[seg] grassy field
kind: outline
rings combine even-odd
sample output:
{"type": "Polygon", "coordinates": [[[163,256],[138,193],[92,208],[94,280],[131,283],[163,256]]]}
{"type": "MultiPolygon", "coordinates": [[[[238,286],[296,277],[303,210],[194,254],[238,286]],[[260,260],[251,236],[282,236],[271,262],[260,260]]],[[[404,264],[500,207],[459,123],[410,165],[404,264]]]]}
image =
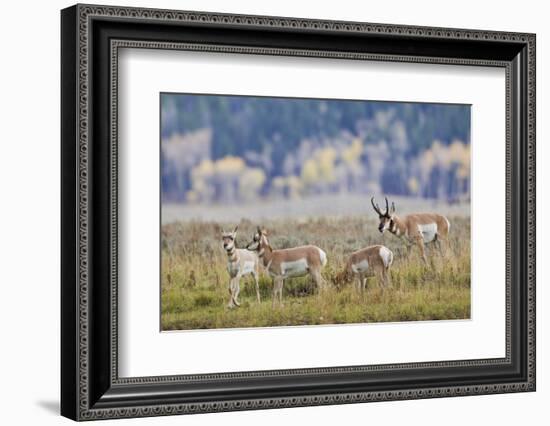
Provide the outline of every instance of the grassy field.
{"type": "MultiPolygon", "coordinates": [[[[241,282],[240,307],[232,310],[227,308],[229,279],[226,269],[226,256],[219,237],[222,224],[196,221],[167,224],[162,227],[161,330],[207,329],[212,328],[285,326],[450,319],[466,319],[470,317],[470,220],[465,217],[451,217],[450,251],[443,257],[438,250],[428,248],[429,266],[423,266],[415,247],[408,259],[399,240],[390,234],[381,235],[377,230],[375,221],[367,221],[361,217],[309,219],[308,220],[288,219],[265,222],[261,225],[268,229],[273,248],[283,248],[313,243],[327,251],[328,261],[322,276],[329,284],[328,289],[319,295],[310,277],[286,279],[283,291],[283,307],[271,308],[272,279],[262,272],[260,280],[261,304],[256,303],[253,277],[247,276],[241,282]],[[352,251],[380,242],[394,251],[395,259],[391,272],[392,288],[382,293],[375,278],[369,278],[366,293],[360,294],[354,287],[354,283],[338,280],[347,256],[352,251]]],[[[250,240],[256,225],[248,221],[241,221],[236,245],[241,248],[250,240]]],[[[227,229],[234,228],[234,224],[224,224],[227,229]]]]}

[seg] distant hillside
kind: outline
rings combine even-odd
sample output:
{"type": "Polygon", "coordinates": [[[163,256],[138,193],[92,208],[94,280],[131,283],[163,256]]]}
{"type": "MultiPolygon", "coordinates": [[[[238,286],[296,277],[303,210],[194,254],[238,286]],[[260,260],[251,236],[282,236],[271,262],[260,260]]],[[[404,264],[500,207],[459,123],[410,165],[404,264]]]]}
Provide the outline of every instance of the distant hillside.
{"type": "Polygon", "coordinates": [[[409,153],[415,154],[429,147],[435,139],[446,144],[457,138],[469,144],[470,138],[470,121],[469,106],[421,103],[376,102],[304,99],[296,101],[291,98],[271,98],[239,96],[177,95],[164,94],[161,98],[162,112],[162,137],[168,137],[175,133],[185,133],[202,128],[213,128],[213,159],[229,155],[243,156],[246,151],[262,152],[267,144],[273,149],[274,160],[281,159],[304,138],[333,138],[343,130],[355,134],[364,132],[367,140],[377,142],[382,139],[388,140],[391,135],[389,125],[384,128],[383,123],[372,123],[382,112],[389,124],[396,121],[401,122],[406,129],[409,153]]]}
{"type": "Polygon", "coordinates": [[[442,199],[455,202],[469,199],[470,151],[470,106],[460,105],[258,97],[164,94],[161,98],[161,129],[162,197],[167,202],[201,203],[249,201],[259,198],[295,198],[315,194],[350,192],[355,193],[384,193],[442,199]]]}

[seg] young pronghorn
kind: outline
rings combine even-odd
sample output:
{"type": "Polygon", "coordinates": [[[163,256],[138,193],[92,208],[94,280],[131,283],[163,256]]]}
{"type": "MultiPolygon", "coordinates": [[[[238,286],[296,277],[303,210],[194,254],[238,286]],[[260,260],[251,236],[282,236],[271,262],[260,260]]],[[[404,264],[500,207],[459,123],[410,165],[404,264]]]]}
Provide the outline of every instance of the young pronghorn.
{"type": "Polygon", "coordinates": [[[395,204],[392,202],[391,210],[388,205],[388,199],[385,198],[386,204],[386,208],[383,214],[379,206],[374,201],[374,197],[372,197],[371,202],[374,209],[379,216],[380,221],[378,229],[381,233],[388,229],[393,234],[405,240],[407,247],[407,252],[410,253],[410,249],[413,244],[417,245],[424,263],[427,264],[427,261],[424,244],[432,242],[438,244],[441,250],[441,242],[448,244],[448,235],[450,228],[450,222],[445,216],[434,213],[420,213],[410,214],[400,218],[395,213],[395,204]]]}
{"type": "Polygon", "coordinates": [[[257,302],[260,303],[260,297],[258,275],[259,260],[257,254],[245,249],[239,249],[235,247],[236,234],[238,226],[231,232],[226,232],[222,231],[222,238],[223,246],[228,257],[227,270],[229,274],[230,278],[229,290],[230,296],[228,307],[233,308],[240,305],[238,298],[240,290],[240,283],[241,277],[248,274],[252,274],[254,278],[256,288],[257,302]]]}
{"type": "Polygon", "coordinates": [[[273,298],[272,305],[274,308],[277,297],[282,307],[282,292],[284,281],[287,278],[303,276],[309,274],[313,279],[318,289],[322,289],[323,281],[321,274],[321,270],[326,264],[327,260],[326,253],[321,249],[312,245],[302,246],[293,248],[273,250],[267,238],[267,232],[258,227],[257,231],[254,235],[253,240],[245,247],[249,250],[256,252],[262,261],[266,271],[273,277],[273,298]]]}
{"type": "Polygon", "coordinates": [[[356,251],[349,255],[343,274],[347,279],[354,275],[357,277],[357,289],[362,292],[365,290],[367,282],[367,276],[375,275],[378,279],[380,288],[383,290],[391,285],[389,270],[393,262],[394,257],[393,252],[383,245],[374,245],[356,251]]]}

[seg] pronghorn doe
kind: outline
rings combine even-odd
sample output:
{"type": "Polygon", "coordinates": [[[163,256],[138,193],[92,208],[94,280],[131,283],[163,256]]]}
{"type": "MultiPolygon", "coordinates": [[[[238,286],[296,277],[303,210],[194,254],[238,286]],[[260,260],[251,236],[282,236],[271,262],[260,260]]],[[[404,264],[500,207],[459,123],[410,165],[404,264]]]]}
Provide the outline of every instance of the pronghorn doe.
{"type": "Polygon", "coordinates": [[[223,246],[228,257],[227,270],[230,277],[229,289],[230,297],[228,307],[233,308],[240,305],[238,298],[240,290],[240,281],[243,276],[247,274],[252,274],[254,278],[256,288],[257,302],[260,303],[259,280],[259,274],[258,270],[259,264],[259,260],[257,254],[245,249],[239,249],[235,247],[236,234],[238,227],[237,225],[234,230],[230,232],[222,231],[222,238],[223,246]]]}
{"type": "Polygon", "coordinates": [[[445,216],[434,213],[420,213],[410,214],[400,218],[395,213],[395,205],[393,201],[390,210],[387,197],[385,198],[386,206],[384,214],[372,196],[371,203],[375,211],[379,216],[380,221],[378,229],[382,233],[386,230],[406,241],[407,247],[407,253],[410,254],[410,249],[413,244],[417,245],[424,263],[427,264],[427,261],[424,244],[432,242],[437,243],[441,251],[441,241],[448,245],[448,235],[450,228],[450,222],[445,216]]]}
{"type": "Polygon", "coordinates": [[[393,252],[383,245],[373,245],[354,252],[350,254],[347,260],[342,276],[348,281],[354,274],[357,278],[357,289],[362,292],[365,290],[368,276],[375,275],[378,279],[379,286],[383,290],[391,285],[389,270],[393,262],[394,257],[393,252]]]}
{"type": "Polygon", "coordinates": [[[256,252],[263,263],[265,269],[273,279],[273,296],[272,307],[274,307],[277,297],[282,307],[282,292],[284,281],[287,278],[303,276],[309,274],[313,279],[318,289],[322,289],[323,281],[321,274],[321,269],[326,265],[327,261],[326,253],[321,249],[312,245],[303,246],[285,249],[280,249],[274,250],[271,246],[267,238],[267,232],[258,227],[253,239],[246,247],[249,250],[256,252]]]}

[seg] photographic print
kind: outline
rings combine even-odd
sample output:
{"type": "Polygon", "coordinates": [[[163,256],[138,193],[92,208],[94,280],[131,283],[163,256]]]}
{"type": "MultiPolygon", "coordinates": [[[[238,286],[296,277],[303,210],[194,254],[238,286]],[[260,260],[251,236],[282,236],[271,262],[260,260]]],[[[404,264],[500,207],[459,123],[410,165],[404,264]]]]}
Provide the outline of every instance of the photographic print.
{"type": "Polygon", "coordinates": [[[418,26],[77,4],[61,12],[61,229],[61,414],[75,421],[485,395],[536,391],[536,34],[505,31],[418,26]]]}
{"type": "Polygon", "coordinates": [[[161,270],[161,331],[180,330],[470,319],[471,300],[470,176],[470,105],[327,99],[314,99],[175,93],[160,93],[161,270]]]}

